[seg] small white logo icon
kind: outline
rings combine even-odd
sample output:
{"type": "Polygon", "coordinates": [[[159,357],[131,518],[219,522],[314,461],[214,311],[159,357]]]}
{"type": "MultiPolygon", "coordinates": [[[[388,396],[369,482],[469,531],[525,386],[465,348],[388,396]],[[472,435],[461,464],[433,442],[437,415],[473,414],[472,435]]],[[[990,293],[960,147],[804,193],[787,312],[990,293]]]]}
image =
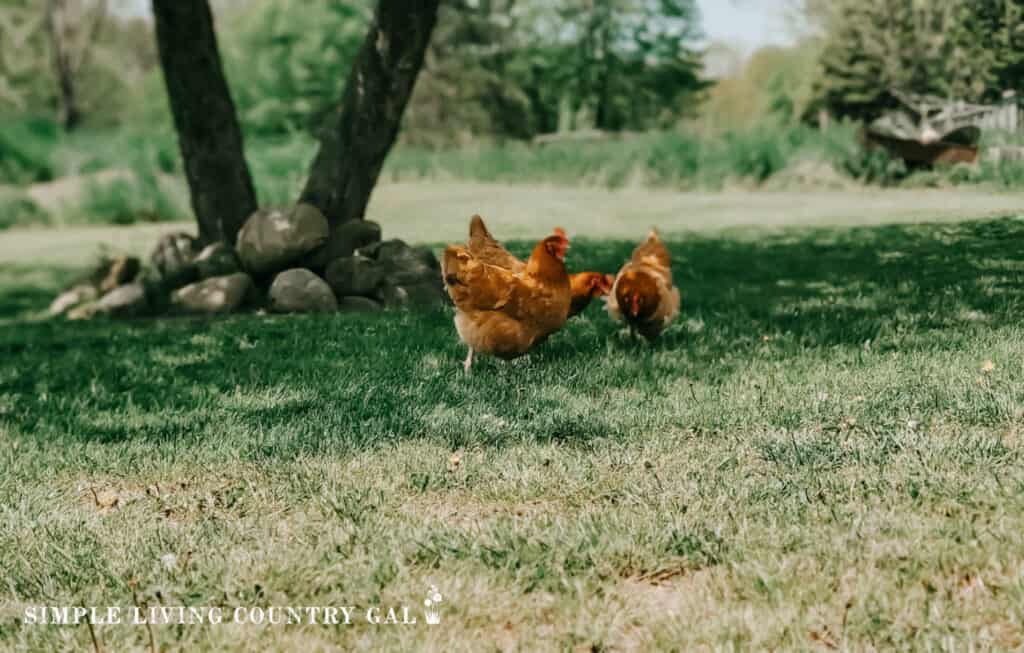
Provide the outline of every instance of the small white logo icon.
{"type": "Polygon", "coordinates": [[[425,618],[427,623],[431,625],[435,625],[439,624],[441,620],[440,609],[440,604],[443,600],[442,596],[434,585],[431,585],[430,589],[424,602],[425,610],[425,618]]]}

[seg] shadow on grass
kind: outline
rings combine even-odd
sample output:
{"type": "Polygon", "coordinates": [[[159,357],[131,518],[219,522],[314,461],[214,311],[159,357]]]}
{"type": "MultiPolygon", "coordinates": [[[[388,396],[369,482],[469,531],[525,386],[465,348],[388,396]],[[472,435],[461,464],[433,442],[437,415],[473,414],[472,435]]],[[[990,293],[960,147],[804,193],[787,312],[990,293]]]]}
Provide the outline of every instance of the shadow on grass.
{"type": "Polygon", "coordinates": [[[0,263],[0,327],[17,319],[44,313],[58,290],[82,272],[65,268],[35,267],[27,265],[14,265],[0,263]]]}
{"type": "MultiPolygon", "coordinates": [[[[240,317],[215,322],[184,320],[73,324],[58,322],[0,324],[0,354],[7,363],[0,375],[0,424],[57,441],[113,441],[140,438],[161,442],[227,435],[247,457],[276,459],[429,434],[459,447],[473,441],[495,444],[517,439],[580,442],[637,428],[666,426],[653,400],[696,378],[710,388],[741,374],[753,359],[794,360],[810,351],[888,349],[905,351],[954,349],[981,331],[1019,324],[1024,304],[1024,220],[1005,219],[959,224],[804,230],[759,237],[748,231],[716,237],[696,236],[672,242],[674,271],[685,301],[680,321],[654,346],[624,340],[597,305],[526,359],[505,363],[482,360],[474,377],[464,378],[459,365],[464,351],[444,310],[427,314],[393,313],[382,319],[370,316],[240,317]],[[608,403],[610,391],[624,393],[634,391],[632,412],[620,412],[608,403]]],[[[43,309],[67,274],[62,271],[28,271],[0,265],[0,308],[16,313],[43,309]]],[[[569,254],[570,267],[614,271],[630,253],[633,243],[579,239],[569,254]]],[[[525,255],[531,243],[512,243],[514,252],[525,255]]]]}

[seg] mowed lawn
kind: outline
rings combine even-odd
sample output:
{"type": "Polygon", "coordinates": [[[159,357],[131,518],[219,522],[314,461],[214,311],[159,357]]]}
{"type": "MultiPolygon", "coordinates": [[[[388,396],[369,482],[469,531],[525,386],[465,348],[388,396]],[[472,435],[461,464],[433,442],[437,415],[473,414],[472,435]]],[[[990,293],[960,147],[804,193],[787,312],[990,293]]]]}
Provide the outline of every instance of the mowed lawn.
{"type": "MultiPolygon", "coordinates": [[[[679,322],[653,347],[626,339],[596,305],[531,355],[509,364],[481,359],[470,377],[464,375],[450,311],[312,317],[244,316],[229,319],[67,323],[31,319],[74,270],[27,262],[0,265],[0,313],[17,316],[0,326],[0,650],[91,650],[88,628],[22,625],[25,605],[362,606],[408,605],[419,610],[431,584],[443,594],[441,625],[373,626],[360,616],[350,626],[156,626],[151,631],[159,650],[609,651],[719,649],[1017,649],[1024,644],[1024,223],[1012,217],[960,223],[747,229],[669,237],[685,307],[679,322]]],[[[597,227],[569,250],[571,267],[615,270],[634,245],[620,236],[604,241],[597,227]]],[[[104,651],[149,649],[149,631],[142,625],[96,626],[104,651]]],[[[536,222],[538,238],[552,225],[536,222]]]]}

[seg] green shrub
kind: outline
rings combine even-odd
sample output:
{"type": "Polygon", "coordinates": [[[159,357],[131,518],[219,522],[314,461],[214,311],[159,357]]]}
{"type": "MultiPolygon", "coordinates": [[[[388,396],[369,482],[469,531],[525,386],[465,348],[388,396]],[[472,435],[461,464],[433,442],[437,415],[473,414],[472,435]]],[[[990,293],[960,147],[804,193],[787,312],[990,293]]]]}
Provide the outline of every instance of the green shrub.
{"type": "Polygon", "coordinates": [[[999,188],[1008,189],[1019,189],[1024,188],[1024,161],[1018,160],[1002,160],[998,161],[984,160],[979,164],[975,179],[981,182],[991,183],[999,188]]]}
{"type": "Polygon", "coordinates": [[[0,230],[17,227],[47,225],[51,223],[51,218],[45,211],[29,198],[20,194],[0,195],[0,230]]]}
{"type": "Polygon", "coordinates": [[[53,164],[58,176],[93,173],[102,170],[110,169],[141,170],[174,174],[182,170],[176,136],[172,130],[159,127],[151,128],[134,127],[115,131],[78,130],[62,137],[52,155],[53,164]]]}
{"type": "Polygon", "coordinates": [[[287,138],[254,138],[247,141],[246,153],[260,206],[277,205],[295,201],[300,193],[316,150],[316,142],[310,137],[300,133],[296,133],[287,138]]]}
{"type": "Polygon", "coordinates": [[[102,224],[117,224],[126,225],[141,222],[155,222],[179,220],[185,218],[187,214],[178,201],[161,186],[157,177],[152,173],[137,171],[131,179],[118,179],[104,184],[92,183],[87,187],[76,211],[72,210],[72,221],[102,224]]]}
{"type": "Polygon", "coordinates": [[[364,38],[372,12],[369,3],[364,0],[262,0],[234,16],[235,24],[225,32],[224,45],[225,65],[240,118],[248,134],[281,136],[297,130],[308,131],[317,129],[338,100],[352,63],[364,38]]]}
{"type": "Polygon", "coordinates": [[[50,120],[33,118],[8,123],[0,125],[0,183],[18,185],[52,180],[55,176],[51,160],[58,136],[58,127],[50,120]]]}
{"type": "Polygon", "coordinates": [[[452,178],[491,182],[528,182],[601,185],[613,188],[621,186],[636,175],[647,185],[680,189],[721,189],[729,182],[759,186],[798,159],[821,159],[851,177],[873,182],[887,179],[895,173],[887,156],[863,153],[852,128],[841,126],[824,134],[807,126],[780,126],[768,124],[750,129],[700,135],[686,131],[646,133],[585,142],[567,141],[538,146],[521,143],[482,144],[472,148],[435,151],[407,146],[397,147],[386,164],[386,174],[390,179],[452,178]]]}

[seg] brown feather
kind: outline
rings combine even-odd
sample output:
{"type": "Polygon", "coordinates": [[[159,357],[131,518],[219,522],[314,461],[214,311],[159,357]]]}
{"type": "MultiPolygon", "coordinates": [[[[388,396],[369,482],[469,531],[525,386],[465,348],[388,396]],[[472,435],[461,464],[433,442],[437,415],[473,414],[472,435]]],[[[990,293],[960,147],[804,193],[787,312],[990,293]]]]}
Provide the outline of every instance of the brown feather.
{"type": "Polygon", "coordinates": [[[489,232],[481,216],[474,215],[470,223],[470,237],[467,243],[468,250],[480,260],[486,263],[514,271],[522,271],[525,267],[525,263],[508,252],[489,232]]]}

